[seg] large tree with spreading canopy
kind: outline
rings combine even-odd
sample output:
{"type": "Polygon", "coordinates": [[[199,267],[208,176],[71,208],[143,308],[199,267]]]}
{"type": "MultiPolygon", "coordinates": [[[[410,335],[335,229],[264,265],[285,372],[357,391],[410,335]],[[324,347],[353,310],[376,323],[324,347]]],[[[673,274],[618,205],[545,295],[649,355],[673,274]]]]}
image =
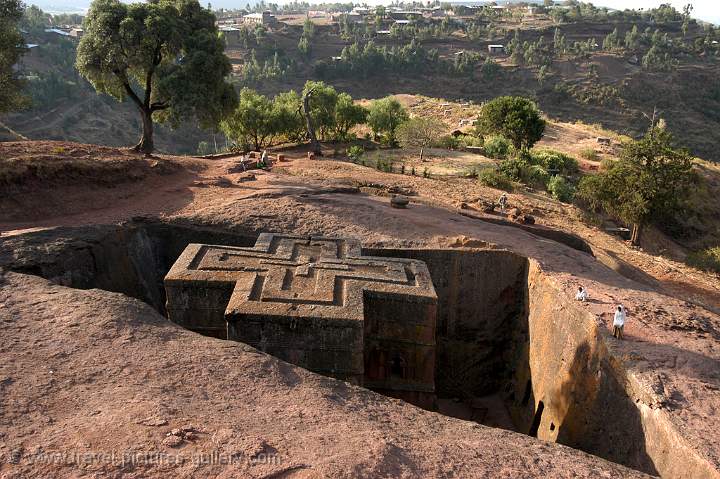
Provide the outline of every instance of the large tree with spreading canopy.
{"type": "Polygon", "coordinates": [[[629,141],[624,144],[619,160],[612,163],[607,170],[594,175],[585,176],[580,182],[578,196],[595,209],[600,209],[632,226],[631,243],[639,246],[642,228],[652,222],[658,223],[686,210],[689,194],[696,179],[693,169],[693,158],[686,149],[676,148],[673,136],[662,127],[653,126],[642,139],[629,141]]]}
{"type": "Polygon", "coordinates": [[[224,47],[215,24],[215,17],[211,11],[202,7],[197,0],[149,0],[145,3],[126,4],[116,0],[94,0],[84,23],[85,33],[78,47],[76,66],[81,74],[88,79],[98,92],[106,93],[121,101],[129,97],[140,112],[143,127],[141,139],[135,147],[137,151],[149,154],[154,150],[153,121],[167,122],[176,127],[184,119],[196,118],[202,127],[214,127],[236,104],[236,92],[226,80],[232,68],[224,52],[224,47]]]}

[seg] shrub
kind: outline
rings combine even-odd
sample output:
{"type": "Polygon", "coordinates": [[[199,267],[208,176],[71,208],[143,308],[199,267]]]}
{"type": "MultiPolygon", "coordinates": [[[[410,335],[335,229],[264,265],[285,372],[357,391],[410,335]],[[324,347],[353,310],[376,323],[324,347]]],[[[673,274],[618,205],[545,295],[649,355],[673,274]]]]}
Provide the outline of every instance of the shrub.
{"type": "Polygon", "coordinates": [[[610,170],[615,160],[613,160],[609,158],[604,158],[606,159],[601,160],[599,169],[602,171],[606,171],[610,170]]]}
{"type": "Polygon", "coordinates": [[[600,158],[596,150],[592,148],[588,147],[584,148],[580,151],[580,156],[588,160],[592,161],[596,161],[600,158]]]}
{"type": "Polygon", "coordinates": [[[720,246],[715,246],[707,249],[691,253],[687,256],[686,263],[691,266],[704,271],[711,271],[716,273],[720,273],[720,246]]]}
{"type": "Polygon", "coordinates": [[[516,181],[523,181],[528,177],[527,172],[530,166],[526,160],[522,155],[519,157],[514,157],[506,159],[500,162],[498,166],[499,171],[509,178],[516,181]]]}
{"type": "Polygon", "coordinates": [[[354,146],[349,147],[347,151],[348,156],[353,162],[357,162],[364,153],[364,150],[362,146],[356,145],[352,145],[354,146]]]}
{"type": "Polygon", "coordinates": [[[563,153],[552,150],[541,150],[537,151],[532,151],[530,154],[529,162],[543,167],[550,173],[572,174],[578,171],[578,164],[575,159],[563,153]]]}
{"type": "Polygon", "coordinates": [[[575,192],[575,187],[562,176],[552,176],[547,184],[547,190],[554,198],[562,202],[568,203],[573,200],[575,192]]]}
{"type": "Polygon", "coordinates": [[[543,166],[539,165],[530,165],[524,172],[525,180],[533,186],[545,188],[547,184],[551,178],[551,176],[543,166]]]}
{"type": "Polygon", "coordinates": [[[507,158],[511,151],[512,147],[510,140],[501,136],[494,135],[496,136],[491,136],[484,141],[484,151],[486,156],[496,159],[502,159],[507,158]]]}
{"type": "Polygon", "coordinates": [[[509,191],[513,191],[513,184],[512,180],[499,170],[495,168],[483,168],[478,174],[478,180],[482,185],[493,188],[509,191]]]}
{"type": "Polygon", "coordinates": [[[462,140],[458,137],[450,135],[441,136],[435,145],[439,148],[447,149],[451,150],[460,149],[462,145],[462,140]]]}
{"type": "Polygon", "coordinates": [[[481,147],[485,146],[484,145],[484,141],[482,137],[480,137],[469,135],[465,135],[462,139],[466,146],[481,147]]]}
{"type": "Polygon", "coordinates": [[[201,141],[198,143],[197,150],[197,155],[198,155],[202,156],[211,154],[213,151],[212,146],[209,142],[205,141],[201,141]]]}

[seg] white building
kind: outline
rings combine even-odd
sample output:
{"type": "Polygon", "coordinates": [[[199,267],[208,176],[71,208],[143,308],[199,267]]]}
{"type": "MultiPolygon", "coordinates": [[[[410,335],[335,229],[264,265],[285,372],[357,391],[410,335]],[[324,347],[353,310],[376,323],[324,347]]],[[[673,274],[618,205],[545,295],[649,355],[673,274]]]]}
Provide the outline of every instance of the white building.
{"type": "Polygon", "coordinates": [[[277,21],[276,17],[270,11],[265,11],[261,13],[253,13],[243,16],[243,23],[253,24],[268,25],[274,25],[277,21]]]}
{"type": "Polygon", "coordinates": [[[504,53],[505,49],[504,45],[498,44],[490,44],[492,45],[488,45],[488,52],[491,54],[500,54],[504,53]]]}

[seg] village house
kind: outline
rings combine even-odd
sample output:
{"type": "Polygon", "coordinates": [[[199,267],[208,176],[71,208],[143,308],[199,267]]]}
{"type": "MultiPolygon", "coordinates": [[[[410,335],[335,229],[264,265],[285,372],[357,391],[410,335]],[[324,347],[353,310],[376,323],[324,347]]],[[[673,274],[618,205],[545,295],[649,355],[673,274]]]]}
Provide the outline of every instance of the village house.
{"type": "Polygon", "coordinates": [[[84,34],[84,30],[83,29],[78,27],[73,27],[69,32],[69,36],[74,38],[75,39],[80,40],[84,34]]]}
{"type": "Polygon", "coordinates": [[[394,20],[414,20],[418,19],[422,17],[422,12],[418,11],[392,11],[388,13],[389,17],[394,20]]]}
{"type": "Polygon", "coordinates": [[[504,45],[500,44],[491,44],[489,45],[488,46],[488,52],[491,54],[500,54],[504,53],[505,49],[504,45]]]}
{"type": "Polygon", "coordinates": [[[223,25],[219,29],[223,36],[227,47],[231,47],[238,46],[240,42],[240,29],[236,27],[228,25],[223,25]]]}
{"type": "Polygon", "coordinates": [[[243,16],[243,22],[249,24],[262,25],[266,25],[271,26],[276,24],[277,20],[275,16],[269,11],[265,11],[261,13],[253,13],[243,16]]]}

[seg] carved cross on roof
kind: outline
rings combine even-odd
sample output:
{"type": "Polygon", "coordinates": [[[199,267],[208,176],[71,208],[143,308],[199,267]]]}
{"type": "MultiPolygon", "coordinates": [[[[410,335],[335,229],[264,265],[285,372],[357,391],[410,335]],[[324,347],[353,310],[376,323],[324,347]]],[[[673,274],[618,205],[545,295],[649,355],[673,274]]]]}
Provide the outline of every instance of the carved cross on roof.
{"type": "Polygon", "coordinates": [[[361,256],[359,241],[321,237],[304,237],[284,235],[262,234],[253,248],[189,244],[166,278],[166,282],[181,281],[235,282],[234,290],[227,308],[226,314],[250,314],[328,317],[363,320],[363,296],[365,292],[392,295],[404,295],[435,300],[436,295],[427,269],[423,262],[413,260],[366,257],[361,256]]]}

